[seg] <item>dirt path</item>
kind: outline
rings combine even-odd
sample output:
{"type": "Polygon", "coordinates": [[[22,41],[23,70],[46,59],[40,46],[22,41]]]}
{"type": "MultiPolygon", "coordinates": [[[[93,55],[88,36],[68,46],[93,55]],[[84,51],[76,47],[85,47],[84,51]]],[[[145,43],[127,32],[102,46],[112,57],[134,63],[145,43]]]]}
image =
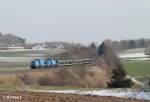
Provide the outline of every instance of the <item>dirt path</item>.
{"type": "Polygon", "coordinates": [[[91,96],[87,96],[89,95],[83,96],[79,95],[67,94],[54,94],[46,93],[30,92],[12,92],[4,91],[0,91],[0,102],[147,102],[149,101],[144,101],[127,99],[119,98],[111,97],[107,97],[91,96]]]}

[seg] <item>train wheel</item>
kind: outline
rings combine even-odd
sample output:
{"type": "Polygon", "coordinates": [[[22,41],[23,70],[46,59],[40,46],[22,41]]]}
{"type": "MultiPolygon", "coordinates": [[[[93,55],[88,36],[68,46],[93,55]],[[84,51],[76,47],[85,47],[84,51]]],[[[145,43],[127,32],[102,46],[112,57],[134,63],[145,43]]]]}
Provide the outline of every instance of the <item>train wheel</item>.
{"type": "Polygon", "coordinates": [[[31,69],[35,69],[35,67],[33,66],[31,66],[31,69]]]}

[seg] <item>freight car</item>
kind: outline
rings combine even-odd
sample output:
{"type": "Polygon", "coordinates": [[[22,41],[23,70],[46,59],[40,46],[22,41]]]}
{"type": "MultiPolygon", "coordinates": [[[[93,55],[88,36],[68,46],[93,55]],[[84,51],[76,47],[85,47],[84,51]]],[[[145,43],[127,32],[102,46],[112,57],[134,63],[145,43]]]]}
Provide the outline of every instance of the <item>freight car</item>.
{"type": "Polygon", "coordinates": [[[35,60],[31,62],[31,69],[35,69],[46,68],[53,68],[59,66],[70,66],[75,65],[88,64],[93,63],[95,60],[95,58],[84,59],[74,60],[61,60],[59,61],[55,59],[51,58],[45,60],[41,59],[35,59],[35,60]]]}

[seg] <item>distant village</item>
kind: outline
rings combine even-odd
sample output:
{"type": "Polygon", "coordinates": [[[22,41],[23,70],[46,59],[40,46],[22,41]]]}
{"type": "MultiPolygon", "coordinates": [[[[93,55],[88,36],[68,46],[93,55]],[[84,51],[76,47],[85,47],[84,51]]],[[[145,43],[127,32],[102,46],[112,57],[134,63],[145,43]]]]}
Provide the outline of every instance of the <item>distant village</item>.
{"type": "Polygon", "coordinates": [[[0,51],[29,51],[27,50],[31,51],[31,50],[35,51],[39,51],[46,50],[54,48],[55,49],[64,49],[73,47],[77,46],[81,46],[82,45],[78,44],[63,42],[51,42],[35,43],[26,43],[26,39],[22,38],[12,34],[4,34],[0,33],[0,51]]]}
{"type": "Polygon", "coordinates": [[[38,43],[36,44],[30,44],[18,45],[14,45],[14,44],[4,47],[5,46],[1,47],[0,46],[0,51],[26,51],[30,50],[37,51],[47,50],[51,48],[60,49],[64,49],[65,48],[63,44],[59,44],[55,43],[57,44],[52,44],[52,46],[49,46],[45,43],[39,43],[41,44],[38,43]]]}

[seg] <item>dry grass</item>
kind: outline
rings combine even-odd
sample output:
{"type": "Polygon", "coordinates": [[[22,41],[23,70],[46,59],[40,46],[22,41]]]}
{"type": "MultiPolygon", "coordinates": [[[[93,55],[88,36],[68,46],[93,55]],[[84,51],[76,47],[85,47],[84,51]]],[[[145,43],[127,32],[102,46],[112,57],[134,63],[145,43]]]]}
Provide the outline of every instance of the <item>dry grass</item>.
{"type": "Polygon", "coordinates": [[[8,84],[19,85],[23,85],[24,84],[22,80],[16,75],[1,75],[0,78],[0,84],[8,84]]]}
{"type": "Polygon", "coordinates": [[[98,66],[79,66],[82,68],[74,68],[77,66],[70,66],[71,68],[62,69],[58,70],[53,70],[37,72],[30,72],[21,74],[3,75],[0,76],[0,83],[3,84],[23,85],[27,85],[36,84],[44,86],[50,85],[48,86],[71,86],[88,87],[106,87],[107,85],[107,81],[109,81],[111,76],[108,76],[108,73],[103,69],[98,66]]]}

